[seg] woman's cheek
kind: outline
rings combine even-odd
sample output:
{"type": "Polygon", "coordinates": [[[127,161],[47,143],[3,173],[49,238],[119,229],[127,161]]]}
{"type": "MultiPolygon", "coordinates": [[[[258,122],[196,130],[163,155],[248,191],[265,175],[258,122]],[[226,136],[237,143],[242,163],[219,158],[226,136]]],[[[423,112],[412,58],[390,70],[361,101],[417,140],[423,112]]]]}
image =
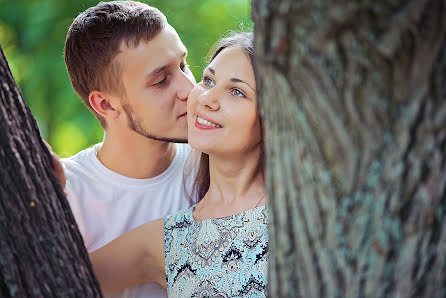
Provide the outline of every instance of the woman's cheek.
{"type": "Polygon", "coordinates": [[[189,127],[192,127],[190,126],[194,125],[194,117],[196,106],[197,100],[197,96],[196,91],[197,86],[195,86],[189,95],[187,102],[187,122],[189,127]]]}
{"type": "Polygon", "coordinates": [[[187,103],[187,108],[188,114],[190,113],[194,113],[198,100],[199,95],[202,93],[200,89],[201,89],[197,84],[191,91],[191,92],[189,95],[187,103]]]}

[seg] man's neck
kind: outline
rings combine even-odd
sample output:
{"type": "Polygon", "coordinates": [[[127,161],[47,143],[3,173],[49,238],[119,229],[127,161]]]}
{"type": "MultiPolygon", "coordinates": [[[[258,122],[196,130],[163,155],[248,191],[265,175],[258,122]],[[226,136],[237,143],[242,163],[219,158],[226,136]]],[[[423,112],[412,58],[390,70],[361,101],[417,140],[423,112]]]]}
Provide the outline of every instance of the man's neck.
{"type": "Polygon", "coordinates": [[[176,152],[176,147],[175,143],[170,143],[153,140],[137,135],[128,136],[124,138],[106,134],[102,145],[97,149],[97,156],[100,162],[109,169],[121,175],[137,179],[144,179],[156,177],[166,171],[173,160],[176,152]]]}

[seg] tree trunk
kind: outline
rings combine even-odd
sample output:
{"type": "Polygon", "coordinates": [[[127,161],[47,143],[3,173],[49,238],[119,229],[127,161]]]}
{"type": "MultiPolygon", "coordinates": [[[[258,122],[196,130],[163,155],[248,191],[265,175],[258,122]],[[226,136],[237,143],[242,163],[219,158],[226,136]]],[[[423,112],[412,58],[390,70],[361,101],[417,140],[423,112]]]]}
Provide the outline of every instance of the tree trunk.
{"type": "Polygon", "coordinates": [[[101,292],[98,283],[93,273],[83,241],[63,192],[52,170],[52,159],[41,138],[35,121],[24,101],[19,89],[16,85],[2,50],[0,46],[0,214],[0,297],[101,297],[101,292]]]}
{"type": "Polygon", "coordinates": [[[267,184],[271,212],[269,294],[275,297],[446,297],[446,0],[381,0],[375,1],[253,0],[253,12],[258,79],[257,83],[267,142],[266,146],[267,184]]]}

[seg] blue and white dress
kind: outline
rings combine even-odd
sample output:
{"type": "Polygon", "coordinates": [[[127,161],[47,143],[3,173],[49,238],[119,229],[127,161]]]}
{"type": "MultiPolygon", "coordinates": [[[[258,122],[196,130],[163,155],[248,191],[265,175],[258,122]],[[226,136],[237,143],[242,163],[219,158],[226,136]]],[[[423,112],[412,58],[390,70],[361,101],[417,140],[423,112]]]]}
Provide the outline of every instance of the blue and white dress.
{"type": "Polygon", "coordinates": [[[192,215],[193,207],[165,218],[164,222],[165,242],[165,263],[168,297],[267,297],[268,232],[268,213],[265,206],[261,206],[238,214],[220,218],[195,221],[192,215]]]}

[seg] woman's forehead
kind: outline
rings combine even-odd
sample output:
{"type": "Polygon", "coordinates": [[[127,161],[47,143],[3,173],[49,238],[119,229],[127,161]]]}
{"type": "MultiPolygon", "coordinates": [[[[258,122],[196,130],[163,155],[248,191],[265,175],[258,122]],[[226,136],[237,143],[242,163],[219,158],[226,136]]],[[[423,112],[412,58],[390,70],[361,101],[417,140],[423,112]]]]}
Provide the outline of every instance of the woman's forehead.
{"type": "Polygon", "coordinates": [[[212,70],[217,77],[222,76],[236,76],[240,78],[253,84],[255,84],[254,72],[250,61],[247,55],[240,46],[235,46],[223,49],[211,62],[208,66],[208,69],[212,70]]]}

